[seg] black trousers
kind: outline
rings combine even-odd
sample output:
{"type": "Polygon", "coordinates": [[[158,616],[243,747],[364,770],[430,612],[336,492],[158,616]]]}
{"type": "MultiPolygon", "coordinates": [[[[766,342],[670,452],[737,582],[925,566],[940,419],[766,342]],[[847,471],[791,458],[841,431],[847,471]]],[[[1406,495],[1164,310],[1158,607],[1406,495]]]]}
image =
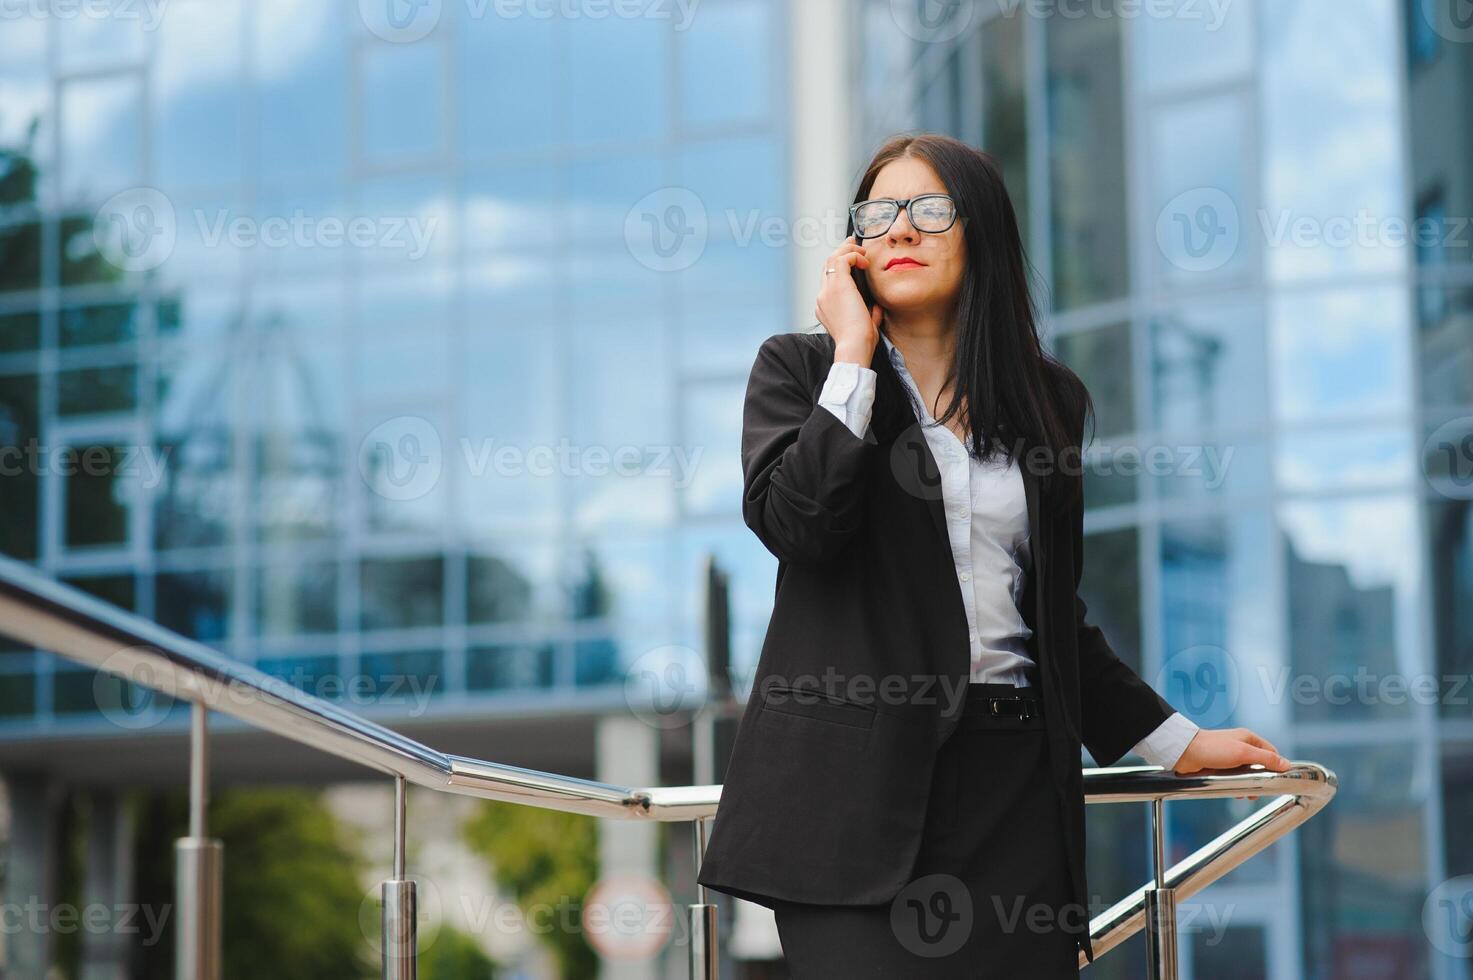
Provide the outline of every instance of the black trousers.
{"type": "Polygon", "coordinates": [[[923,838],[909,884],[891,902],[876,906],[834,906],[778,901],[774,907],[777,928],[791,975],[798,980],[825,980],[832,977],[939,978],[1025,978],[1039,980],[1078,976],[1077,938],[1088,926],[1086,908],[1073,902],[1057,793],[1051,780],[1043,719],[993,715],[985,710],[985,698],[1025,693],[1009,685],[972,683],[961,722],[937,754],[923,838]]]}

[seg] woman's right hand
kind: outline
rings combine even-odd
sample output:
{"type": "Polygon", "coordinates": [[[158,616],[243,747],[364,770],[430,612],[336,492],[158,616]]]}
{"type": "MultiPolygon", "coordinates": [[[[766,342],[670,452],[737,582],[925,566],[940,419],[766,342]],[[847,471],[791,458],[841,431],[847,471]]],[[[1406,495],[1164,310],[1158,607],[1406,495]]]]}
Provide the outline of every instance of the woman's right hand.
{"type": "Polygon", "coordinates": [[[814,314],[835,341],[835,361],[848,360],[867,366],[871,361],[875,347],[879,340],[879,326],[883,318],[883,308],[877,302],[872,310],[867,307],[852,274],[854,268],[867,269],[869,264],[865,250],[852,235],[825,261],[825,269],[834,269],[832,274],[824,274],[814,314]]]}

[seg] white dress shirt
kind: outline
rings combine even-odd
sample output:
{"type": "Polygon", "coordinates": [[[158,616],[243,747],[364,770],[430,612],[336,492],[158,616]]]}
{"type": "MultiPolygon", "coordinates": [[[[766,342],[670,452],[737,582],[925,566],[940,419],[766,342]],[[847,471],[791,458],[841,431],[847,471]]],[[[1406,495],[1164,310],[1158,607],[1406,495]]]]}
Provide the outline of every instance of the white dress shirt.
{"type": "MultiPolygon", "coordinates": [[[[970,681],[1030,686],[1025,671],[1032,663],[1026,644],[1031,632],[1018,608],[1032,563],[1029,525],[1024,484],[1016,460],[981,462],[972,458],[964,444],[948,426],[937,423],[927,409],[897,347],[884,334],[880,336],[899,377],[913,395],[913,405],[940,472],[947,530],[969,629],[970,681]]],[[[853,362],[835,361],[817,400],[862,439],[872,414],[877,372],[853,362]]],[[[1132,749],[1150,764],[1172,768],[1199,728],[1177,711],[1132,749]]]]}

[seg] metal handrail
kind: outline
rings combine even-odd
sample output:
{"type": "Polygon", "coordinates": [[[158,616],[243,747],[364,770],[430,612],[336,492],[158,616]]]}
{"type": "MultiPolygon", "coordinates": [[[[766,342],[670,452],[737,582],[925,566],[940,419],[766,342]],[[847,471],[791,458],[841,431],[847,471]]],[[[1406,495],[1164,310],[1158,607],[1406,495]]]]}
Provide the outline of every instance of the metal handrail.
{"type": "MultiPolygon", "coordinates": [[[[410,885],[402,880],[403,783],[480,798],[613,819],[699,822],[714,816],[720,802],[721,786],[627,787],[438,752],[417,741],[156,624],[47,577],[22,563],[0,556],[0,634],[112,674],[199,707],[229,715],[261,729],[395,777],[397,785],[395,879],[384,887],[410,885]]],[[[1182,777],[1153,766],[1084,770],[1084,791],[1088,803],[1151,802],[1156,812],[1158,852],[1163,831],[1159,813],[1161,801],[1270,795],[1276,799],[1168,870],[1157,865],[1155,882],[1132,893],[1091,921],[1090,932],[1097,956],[1146,927],[1151,894],[1188,898],[1313,816],[1335,794],[1336,778],[1330,770],[1312,762],[1296,762],[1283,774],[1255,768],[1182,777]]],[[[204,725],[194,724],[195,740],[202,743],[204,725]]],[[[193,827],[190,839],[203,837],[202,827],[193,827]]],[[[710,905],[692,906],[706,918],[710,905]]],[[[201,775],[190,780],[204,789],[201,775]]],[[[203,744],[194,747],[203,760],[203,744]]]]}

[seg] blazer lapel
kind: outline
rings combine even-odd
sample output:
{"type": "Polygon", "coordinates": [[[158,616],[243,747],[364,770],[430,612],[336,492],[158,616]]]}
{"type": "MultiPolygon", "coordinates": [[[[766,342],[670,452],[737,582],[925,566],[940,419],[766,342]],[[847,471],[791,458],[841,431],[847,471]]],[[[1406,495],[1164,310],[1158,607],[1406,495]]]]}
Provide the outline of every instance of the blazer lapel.
{"type": "Polygon", "coordinates": [[[871,420],[871,430],[879,444],[890,444],[890,463],[894,476],[905,490],[924,501],[942,545],[949,550],[949,537],[945,521],[943,491],[939,467],[922,429],[904,382],[897,373],[883,339],[877,343],[871,366],[877,375],[875,400],[871,420]]]}

